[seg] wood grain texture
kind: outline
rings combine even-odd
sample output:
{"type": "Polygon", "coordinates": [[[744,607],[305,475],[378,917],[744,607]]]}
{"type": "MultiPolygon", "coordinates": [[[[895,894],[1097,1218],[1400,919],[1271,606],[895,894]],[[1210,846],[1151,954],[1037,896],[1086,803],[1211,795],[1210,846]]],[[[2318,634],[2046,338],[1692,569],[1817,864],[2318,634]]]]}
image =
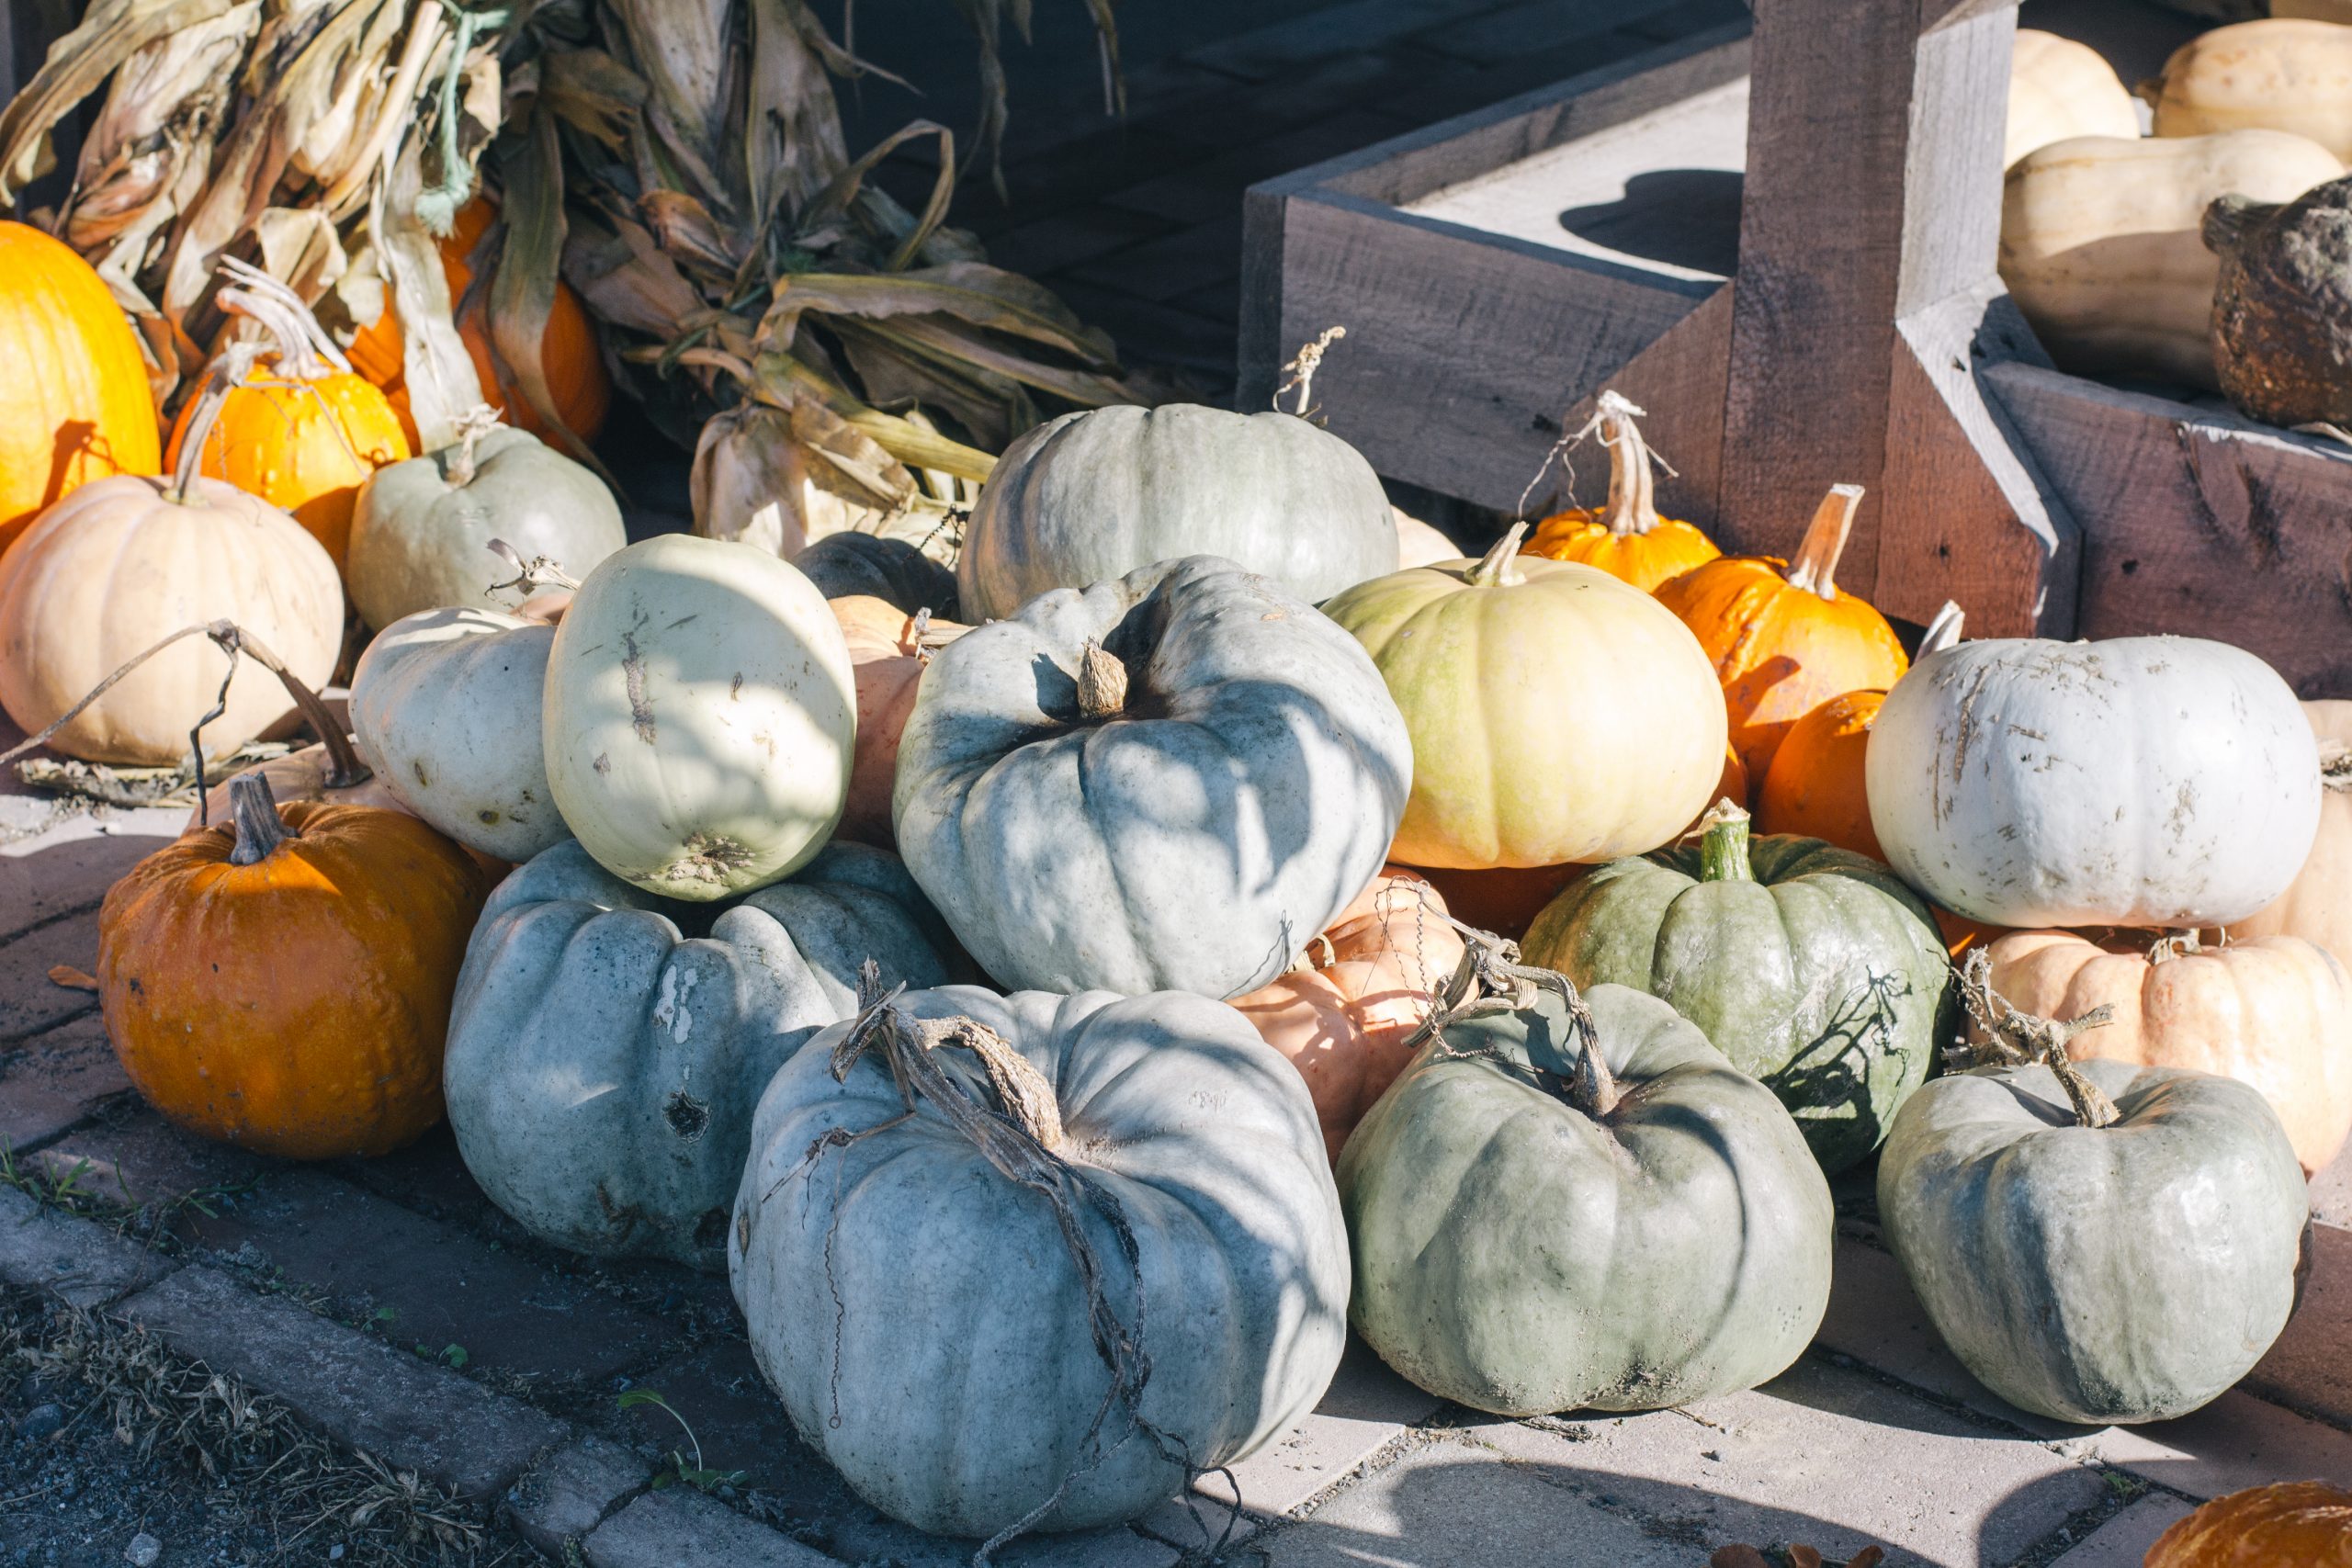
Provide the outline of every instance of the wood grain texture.
{"type": "MultiPolygon", "coordinates": [[[[1594,416],[1599,392],[1613,389],[1645,412],[1640,426],[1646,443],[1677,471],[1657,473],[1654,499],[1662,514],[1713,528],[1720,478],[1721,412],[1728,361],[1734,285],[1726,284],[1627,363],[1607,376],[1566,412],[1566,428],[1577,430],[1594,416]]],[[[1577,452],[1574,492],[1555,494],[1550,508],[1571,502],[1598,507],[1607,501],[1609,464],[1589,445],[1577,452]]]]}
{"type": "Polygon", "coordinates": [[[2072,514],[2041,470],[2031,450],[1983,384],[1983,366],[2007,359],[2044,361],[2019,313],[1995,279],[1907,317],[1900,325],[1890,387],[1885,459],[1881,480],[1883,526],[1875,603],[1884,613],[1924,623],[1950,598],[1967,613],[1969,634],[1981,637],[2072,636],[2075,625],[2081,534],[2072,514]]]}
{"type": "MultiPolygon", "coordinates": [[[[1279,318],[1253,325],[1240,394],[1243,407],[1262,407],[1272,384],[1265,361],[1278,365],[1330,324],[1344,324],[1349,336],[1331,349],[1313,387],[1319,417],[1386,475],[1496,510],[1513,510],[1556,439],[1563,410],[1687,316],[1721,285],[1665,277],[1408,215],[1362,198],[1322,193],[1284,197],[1280,219],[1281,294],[1279,318]]],[[[1263,266],[1268,220],[1252,217],[1260,258],[1246,265],[1263,266]]]]}
{"type": "Polygon", "coordinates": [[[2124,391],[2030,365],[1999,365],[1987,368],[1984,378],[2082,529],[2078,635],[2098,637],[2166,632],[2213,637],[2245,646],[2270,661],[2303,697],[2352,697],[2352,449],[2179,403],[2124,391]]]}

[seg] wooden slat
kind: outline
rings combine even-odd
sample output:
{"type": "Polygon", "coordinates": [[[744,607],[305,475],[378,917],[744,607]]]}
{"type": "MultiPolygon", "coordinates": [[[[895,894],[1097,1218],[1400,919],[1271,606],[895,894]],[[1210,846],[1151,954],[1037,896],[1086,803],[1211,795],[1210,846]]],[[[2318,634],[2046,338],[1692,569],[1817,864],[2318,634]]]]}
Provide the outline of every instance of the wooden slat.
{"type": "Polygon", "coordinates": [[[2221,638],[2261,653],[2306,697],[2352,697],[2352,450],[2237,418],[2124,391],[2036,367],[2006,364],[1989,368],[1985,378],[2083,530],[2078,635],[2098,637],[2166,632],[2221,638]]]}
{"type": "MultiPolygon", "coordinates": [[[[1662,514],[1712,528],[1716,513],[1720,447],[1720,410],[1728,361],[1733,285],[1726,284],[1625,365],[1602,378],[1592,394],[1579,400],[1567,414],[1566,428],[1580,429],[1594,414],[1599,391],[1615,389],[1645,412],[1641,426],[1646,442],[1676,470],[1657,475],[1656,502],[1662,514]]],[[[1589,446],[1579,455],[1574,501],[1596,507],[1607,500],[1608,460],[1589,446]]]]}
{"type": "Polygon", "coordinates": [[[1282,198],[1278,220],[1262,204],[1250,210],[1250,279],[1280,254],[1280,311],[1248,321],[1241,406],[1263,408],[1276,366],[1329,324],[1345,324],[1349,336],[1330,353],[1313,388],[1320,416],[1332,431],[1356,445],[1382,473],[1488,508],[1512,510],[1544,460],[1566,407],[1681,321],[1721,285],[1667,277],[1413,216],[1357,197],[1322,194],[1282,198]]]}

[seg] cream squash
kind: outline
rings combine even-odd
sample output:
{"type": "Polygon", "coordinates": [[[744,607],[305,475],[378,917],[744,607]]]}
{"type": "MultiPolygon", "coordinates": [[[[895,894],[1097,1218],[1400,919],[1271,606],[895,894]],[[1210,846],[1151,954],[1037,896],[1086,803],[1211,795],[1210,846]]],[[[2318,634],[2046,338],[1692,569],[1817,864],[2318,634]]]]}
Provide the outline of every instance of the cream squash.
{"type": "Polygon", "coordinates": [[[2104,56],[2083,43],[2037,29],[2019,28],[2014,46],[2004,158],[2005,168],[2043,146],[2079,136],[2137,138],[2142,132],[2135,102],[2104,56]]]}
{"type": "Polygon", "coordinates": [[[2340,962],[2352,967],[2352,701],[2308,701],[2301,705],[2319,739],[2323,773],[2322,816],[2318,835],[2301,873],[2282,896],[2259,912],[2227,928],[2232,937],[2240,940],[2278,935],[2296,936],[2327,949],[2340,962]]]}
{"type": "Polygon", "coordinates": [[[2310,14],[2240,23],[2205,32],[2177,50],[2154,85],[2154,133],[2160,138],[2181,138],[2252,128],[2297,133],[2328,148],[2337,158],[2352,160],[2352,8],[2339,6],[2335,20],[2308,19],[2310,14]]]}

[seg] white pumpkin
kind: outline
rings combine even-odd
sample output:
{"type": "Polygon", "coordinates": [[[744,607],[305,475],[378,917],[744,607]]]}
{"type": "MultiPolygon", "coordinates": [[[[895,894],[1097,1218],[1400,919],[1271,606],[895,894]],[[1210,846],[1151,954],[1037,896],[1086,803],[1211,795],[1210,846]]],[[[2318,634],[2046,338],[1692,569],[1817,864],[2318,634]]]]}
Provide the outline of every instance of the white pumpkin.
{"type": "Polygon", "coordinates": [[[526,861],[570,836],[550,792],[540,740],[540,707],[554,626],[514,615],[469,606],[420,612],[394,621],[370,643],[354,672],[351,693],[352,726],[360,755],[379,780],[418,817],[469,849],[513,862],[526,861]]]}
{"type": "Polygon", "coordinates": [[[844,635],[821,593],[797,569],[752,546],[670,534],[638,543],[606,558],[585,579],[555,633],[541,716],[547,776],[564,820],[594,859],[628,883],[675,898],[701,901],[729,897],[781,879],[815,855],[843,813],[854,739],[856,696],[844,635]]]}
{"type": "Polygon", "coordinates": [[[1894,869],[1938,904],[1971,919],[2002,926],[2207,927],[2236,921],[2266,907],[2293,882],[2314,841],[2322,802],[2317,741],[2290,689],[2259,657],[2224,643],[2154,636],[2087,643],[2006,638],[1965,643],[1926,658],[1890,692],[1871,730],[1865,771],[1873,827],[1894,869]]]}

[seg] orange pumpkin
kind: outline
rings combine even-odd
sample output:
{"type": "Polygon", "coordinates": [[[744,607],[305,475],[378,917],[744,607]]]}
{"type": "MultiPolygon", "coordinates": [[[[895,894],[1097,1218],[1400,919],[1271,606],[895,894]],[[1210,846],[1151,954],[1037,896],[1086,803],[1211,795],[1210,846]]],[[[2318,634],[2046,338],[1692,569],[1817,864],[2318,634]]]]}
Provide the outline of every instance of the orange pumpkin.
{"type": "Polygon", "coordinates": [[[1958,961],[1974,945],[1989,943],[2008,933],[2010,929],[1982,923],[1956,914],[1939,906],[1930,905],[1930,908],[1951,957],[1958,961]]]}
{"type": "Polygon", "coordinates": [[[838,835],[862,842],[893,850],[892,799],[898,748],[929,654],[968,629],[954,623],[912,615],[882,599],[867,595],[849,595],[827,601],[842,630],[850,650],[857,701],[856,731],[850,786],[838,835]]]}
{"type": "Polygon", "coordinates": [[[1266,1040],[1297,1067],[1307,1085],[1333,1162],[1356,1124],[1411,1058],[1410,1038],[1428,1016],[1430,1002],[1460,964],[1465,948],[1435,889],[1411,871],[1388,866],[1308,948],[1299,965],[1264,987],[1231,1000],[1266,1040]]]}
{"type": "Polygon", "coordinates": [[[154,475],[161,468],[157,419],[145,364],[136,335],[104,282],[85,260],[51,236],[19,222],[0,220],[0,365],[5,367],[5,390],[0,390],[0,551],[5,549],[45,509],[83,484],[116,474],[154,475]]]}
{"type": "MultiPolygon", "coordinates": [[[[339,570],[345,563],[352,516],[360,488],[377,468],[412,457],[410,442],[384,393],[351,369],[297,296],[269,276],[232,260],[224,264],[240,286],[221,288],[218,297],[225,309],[263,323],[272,350],[256,355],[251,345],[234,345],[229,352],[253,360],[230,372],[231,387],[201,446],[201,474],[226,481],[290,514],[325,547],[339,570]]],[[[168,457],[175,469],[200,399],[185,403],[172,434],[168,457]]]]}
{"type": "Polygon", "coordinates": [[[2273,1483],[2234,1493],[2210,1501],[2166,1529],[2143,1559],[2143,1568],[2352,1568],[2352,1492],[2321,1481],[2273,1483]]]}
{"type": "MultiPolygon", "coordinates": [[[[557,412],[582,441],[594,441],[609,412],[612,389],[594,323],[577,294],[560,279],[540,344],[541,364],[557,412]]],[[[474,278],[469,258],[499,213],[495,204],[479,196],[458,212],[453,230],[439,246],[451,306],[483,392],[501,404],[504,422],[561,446],[518,390],[506,389],[498,375],[486,312],[462,309],[463,297],[474,278]]],[[[390,298],[377,321],[360,327],[348,351],[354,367],[387,392],[405,423],[409,423],[404,379],[404,337],[390,298]]]]}
{"type": "Polygon", "coordinates": [[[1862,493],[1859,486],[1840,485],[1822,502],[1792,562],[1767,557],[1724,558],[1669,581],[1657,590],[1657,598],[1690,626],[1717,667],[1731,723],[1732,740],[1753,779],[1767,778],[1773,755],[1790,727],[1822,703],[1852,691],[1890,688],[1909,664],[1892,627],[1873,606],[1836,588],[1832,577],[1862,493]]]}
{"type": "Polygon", "coordinates": [[[2202,947],[2192,931],[2154,940],[2146,931],[2093,933],[2030,930],[2002,935],[1986,945],[1991,988],[2015,1007],[2045,1018],[2069,1020],[2111,1003],[2112,1021],[2073,1036],[2069,1055],[2230,1075],[2260,1090],[2278,1112],[2307,1175],[2329,1164],[2352,1131],[2352,978],[2329,953],[2305,941],[2283,936],[2202,947]]]}
{"type": "Polygon", "coordinates": [[[458,966],[488,888],[482,871],[461,850],[413,817],[372,807],[306,803],[277,807],[265,780],[250,773],[232,781],[232,823],[185,836],[142,861],[107,893],[100,912],[97,978],[107,1031],[131,1084],[166,1117],[191,1132],[292,1159],[382,1154],[411,1142],[441,1118],[441,1055],[458,966]]]}
{"type": "Polygon", "coordinates": [[[2352,969],[2352,701],[2307,701],[2302,707],[2319,738],[2324,784],[2320,829],[2304,867],[2284,895],[2261,912],[2230,928],[2233,936],[2241,938],[2281,934],[2298,936],[2327,949],[2352,969]]]}
{"type": "MultiPolygon", "coordinates": [[[[1773,755],[1756,809],[1759,832],[1812,837],[1882,861],[1885,859],[1872,823],[1866,786],[1865,763],[1871,728],[1887,696],[1886,689],[1863,689],[1836,696],[1811,710],[1791,726],[1773,755]]],[[[1960,640],[1964,617],[1957,605],[1948,601],[1927,628],[1917,654],[1921,660],[1960,640]]]]}
{"type": "Polygon", "coordinates": [[[1612,390],[1600,394],[1595,423],[1610,454],[1611,478],[1607,505],[1600,511],[1574,507],[1544,519],[1521,553],[1593,566],[1649,592],[1664,582],[1720,558],[1722,550],[1697,527],[1686,522],[1662,518],[1655,507],[1653,459],[1634,421],[1643,412],[1612,390]]]}

